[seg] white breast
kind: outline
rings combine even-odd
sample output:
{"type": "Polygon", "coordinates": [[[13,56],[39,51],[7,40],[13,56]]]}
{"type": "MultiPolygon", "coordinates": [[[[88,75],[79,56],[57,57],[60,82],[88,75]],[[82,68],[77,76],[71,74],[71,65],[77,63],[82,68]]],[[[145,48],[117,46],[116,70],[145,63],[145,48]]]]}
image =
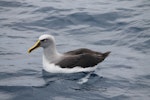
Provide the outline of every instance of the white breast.
{"type": "Polygon", "coordinates": [[[76,66],[78,67],[70,68],[61,68],[60,66],[53,64],[55,63],[50,63],[45,59],[43,57],[43,67],[45,71],[52,73],[72,73],[83,72],[87,72],[94,71],[96,68],[96,66],[94,67],[83,68],[76,66]]]}

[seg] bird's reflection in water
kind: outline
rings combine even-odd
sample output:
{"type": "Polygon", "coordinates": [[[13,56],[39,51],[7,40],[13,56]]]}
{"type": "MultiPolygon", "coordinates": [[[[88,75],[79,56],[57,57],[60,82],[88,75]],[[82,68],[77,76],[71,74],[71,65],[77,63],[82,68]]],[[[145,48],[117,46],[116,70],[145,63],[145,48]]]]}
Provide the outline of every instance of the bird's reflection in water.
{"type": "Polygon", "coordinates": [[[60,73],[55,74],[57,73],[49,73],[43,70],[42,73],[43,76],[42,76],[46,83],[58,81],[56,80],[64,80],[77,81],[85,77],[86,78],[87,77],[88,79],[93,72],[86,72],[72,73],[68,74],[60,73]]]}
{"type": "Polygon", "coordinates": [[[88,72],[84,73],[86,72],[74,73],[68,74],[60,73],[54,74],[56,73],[49,73],[43,70],[42,73],[42,77],[44,81],[45,81],[43,85],[34,87],[34,88],[38,89],[36,88],[43,89],[49,89],[47,90],[54,88],[61,88],[61,90],[70,89],[70,90],[79,91],[91,91],[95,90],[97,91],[101,91],[105,90],[104,87],[99,87],[95,84],[100,84],[100,82],[102,82],[103,77],[98,76],[95,72],[88,72]]]}

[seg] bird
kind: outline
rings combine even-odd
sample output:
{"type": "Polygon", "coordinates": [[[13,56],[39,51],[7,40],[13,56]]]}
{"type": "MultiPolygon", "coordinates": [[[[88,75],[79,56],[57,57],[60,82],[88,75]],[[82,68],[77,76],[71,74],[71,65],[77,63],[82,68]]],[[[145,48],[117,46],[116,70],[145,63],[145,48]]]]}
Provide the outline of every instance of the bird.
{"type": "Polygon", "coordinates": [[[30,53],[34,50],[39,47],[42,47],[43,49],[43,69],[48,72],[51,73],[72,73],[85,72],[89,72],[94,71],[97,67],[97,66],[100,62],[104,61],[104,60],[110,53],[110,51],[108,51],[104,53],[99,52],[86,48],[81,48],[73,50],[63,53],[59,53],[56,48],[56,44],[54,36],[48,34],[44,34],[42,35],[41,35],[34,45],[30,48],[28,49],[28,53],[30,53]]]}

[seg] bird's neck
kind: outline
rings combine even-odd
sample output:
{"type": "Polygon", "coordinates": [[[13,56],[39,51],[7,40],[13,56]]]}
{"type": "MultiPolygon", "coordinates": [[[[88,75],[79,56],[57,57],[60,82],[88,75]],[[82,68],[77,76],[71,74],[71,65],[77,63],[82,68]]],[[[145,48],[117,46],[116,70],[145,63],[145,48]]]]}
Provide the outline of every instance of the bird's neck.
{"type": "Polygon", "coordinates": [[[45,60],[50,63],[54,63],[58,61],[59,59],[60,57],[61,59],[61,55],[63,55],[58,52],[57,51],[55,46],[50,46],[46,48],[44,48],[43,59],[44,60],[45,60]]]}

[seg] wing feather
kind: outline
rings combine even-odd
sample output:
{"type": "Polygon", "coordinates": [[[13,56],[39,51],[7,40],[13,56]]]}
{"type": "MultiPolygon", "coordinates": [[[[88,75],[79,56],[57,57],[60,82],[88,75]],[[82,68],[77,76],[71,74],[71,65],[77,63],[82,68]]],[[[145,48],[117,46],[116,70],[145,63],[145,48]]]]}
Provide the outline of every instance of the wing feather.
{"type": "Polygon", "coordinates": [[[84,53],[85,54],[73,55],[67,56],[65,57],[55,65],[58,65],[63,68],[71,68],[76,67],[76,66],[85,68],[88,67],[92,67],[96,65],[100,62],[104,60],[102,56],[94,54],[84,53]]]}

